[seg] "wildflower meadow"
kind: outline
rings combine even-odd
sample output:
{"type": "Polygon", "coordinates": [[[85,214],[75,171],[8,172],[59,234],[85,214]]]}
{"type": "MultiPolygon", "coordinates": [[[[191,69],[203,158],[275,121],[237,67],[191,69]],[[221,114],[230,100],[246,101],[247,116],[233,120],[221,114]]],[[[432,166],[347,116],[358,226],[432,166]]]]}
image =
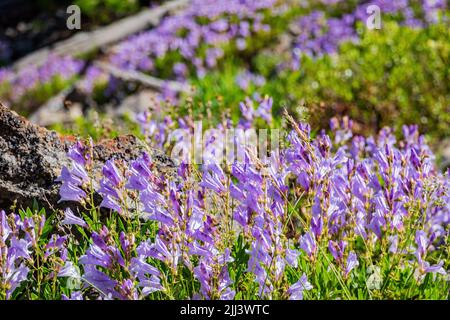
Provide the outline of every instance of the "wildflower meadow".
{"type": "Polygon", "coordinates": [[[373,1],[359,0],[244,0],[98,1],[78,0],[73,3],[54,1],[34,5],[32,15],[17,4],[0,10],[0,14],[16,12],[0,21],[0,266],[0,299],[11,300],[417,300],[448,300],[450,289],[450,62],[449,3],[429,0],[373,1]],[[68,29],[67,19],[77,20],[76,11],[65,12],[70,3],[80,10],[80,29],[68,29]]]}

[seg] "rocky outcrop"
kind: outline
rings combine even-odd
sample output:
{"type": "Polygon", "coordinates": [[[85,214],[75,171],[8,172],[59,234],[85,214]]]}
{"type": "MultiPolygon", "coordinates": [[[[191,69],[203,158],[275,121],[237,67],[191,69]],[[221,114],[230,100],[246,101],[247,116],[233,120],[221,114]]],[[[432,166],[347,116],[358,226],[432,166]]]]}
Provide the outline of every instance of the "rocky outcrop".
{"type": "MultiPolygon", "coordinates": [[[[66,155],[69,146],[75,142],[76,138],[72,136],[61,136],[54,132],[33,124],[9,109],[0,103],[0,208],[7,208],[14,204],[20,207],[30,206],[35,200],[42,206],[49,207],[56,207],[59,196],[59,183],[55,181],[61,171],[62,166],[70,164],[66,155]]],[[[112,158],[127,160],[135,159],[141,155],[144,150],[148,151],[158,161],[156,167],[162,171],[175,169],[175,165],[171,159],[156,149],[150,149],[136,137],[129,135],[101,141],[94,146],[93,154],[95,166],[99,171],[105,161],[112,158]]]]}

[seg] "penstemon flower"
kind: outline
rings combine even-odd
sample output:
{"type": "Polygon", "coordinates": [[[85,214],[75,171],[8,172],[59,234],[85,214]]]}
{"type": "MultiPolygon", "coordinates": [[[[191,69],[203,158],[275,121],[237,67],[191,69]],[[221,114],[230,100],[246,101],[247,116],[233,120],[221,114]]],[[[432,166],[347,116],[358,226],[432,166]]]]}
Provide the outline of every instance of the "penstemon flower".
{"type": "Polygon", "coordinates": [[[61,197],[59,202],[66,201],[72,201],[82,203],[88,195],[86,191],[86,185],[91,181],[88,175],[88,171],[92,164],[91,155],[89,152],[88,147],[85,146],[79,141],[72,146],[71,146],[68,152],[68,156],[71,161],[72,168],[70,169],[65,166],[63,166],[60,177],[55,181],[61,182],[60,195],[61,197]]]}
{"type": "MultiPolygon", "coordinates": [[[[72,184],[83,191],[88,191],[83,172],[87,173],[88,184],[100,186],[95,189],[102,198],[101,207],[109,209],[111,219],[118,219],[125,229],[118,232],[99,221],[94,226],[85,214],[83,219],[67,208],[62,224],[79,224],[78,231],[92,231],[90,246],[78,262],[82,267],[83,297],[109,299],[139,299],[154,295],[175,298],[182,286],[183,298],[206,299],[231,299],[244,294],[241,287],[245,284],[249,295],[270,299],[286,298],[299,299],[318,294],[311,284],[318,280],[314,270],[328,270],[349,297],[352,282],[363,278],[365,270],[379,270],[371,290],[381,290],[392,272],[408,272],[409,278],[419,283],[431,272],[442,281],[447,274],[444,258],[435,258],[445,253],[450,219],[449,197],[450,183],[449,175],[439,173],[434,166],[434,156],[415,126],[404,126],[402,139],[398,139],[390,128],[383,128],[375,137],[363,137],[353,133],[353,122],[347,118],[330,120],[331,134],[324,130],[316,132],[306,123],[298,123],[288,115],[287,120],[294,129],[285,136],[287,143],[264,159],[258,159],[251,148],[246,148],[239,159],[221,165],[213,156],[220,154],[220,146],[212,142],[232,126],[232,121],[225,121],[217,127],[217,134],[207,135],[208,160],[198,167],[184,162],[180,163],[175,178],[158,172],[154,159],[145,153],[139,158],[128,163],[111,160],[105,163],[101,176],[92,181],[90,170],[64,169],[63,184],[72,184]],[[186,281],[193,281],[193,286],[186,286],[186,281]]],[[[241,105],[243,116],[236,124],[239,129],[252,128],[260,118],[270,123],[272,101],[267,96],[255,106],[252,99],[241,105]]],[[[31,248],[37,245],[40,231],[33,219],[20,222],[31,248]]],[[[89,159],[79,144],[71,150],[71,159],[83,168],[89,168],[89,159]]],[[[63,258],[58,269],[61,277],[77,274],[69,260],[63,258]]],[[[192,119],[187,117],[171,123],[193,131],[192,119]]],[[[49,255],[65,238],[54,237],[46,248],[49,255]]],[[[160,137],[152,136],[150,140],[159,141],[160,137]]]]}

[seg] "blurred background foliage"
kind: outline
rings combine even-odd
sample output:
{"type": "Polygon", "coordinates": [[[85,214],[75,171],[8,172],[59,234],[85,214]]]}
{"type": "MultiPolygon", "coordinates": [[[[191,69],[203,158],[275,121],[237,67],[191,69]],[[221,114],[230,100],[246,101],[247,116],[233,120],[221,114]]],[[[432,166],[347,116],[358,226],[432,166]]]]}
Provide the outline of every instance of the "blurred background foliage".
{"type": "MultiPolygon", "coordinates": [[[[450,136],[450,35],[448,9],[443,15],[441,22],[414,27],[404,25],[401,14],[382,14],[382,29],[370,30],[360,22],[354,26],[358,40],[342,42],[334,53],[315,56],[300,54],[298,69],[285,67],[286,62],[292,59],[293,44],[297,36],[291,29],[298,19],[317,11],[324,12],[327,18],[338,18],[354,12],[356,6],[366,1],[314,1],[304,1],[305,6],[294,0],[282,0],[272,8],[262,8],[258,13],[262,18],[262,23],[271,27],[261,32],[252,32],[244,40],[244,48],[238,48],[236,39],[218,44],[218,49],[223,52],[212,67],[202,74],[198,74],[194,61],[184,58],[180,50],[168,51],[163,55],[152,60],[153,68],[143,72],[162,79],[179,80],[174,74],[174,68],[181,64],[187,68],[181,80],[193,86],[193,90],[178,98],[178,103],[169,104],[181,116],[191,112],[198,117],[207,117],[212,124],[218,124],[226,113],[236,122],[240,119],[239,104],[247,97],[256,98],[268,95],[273,97],[275,126],[280,124],[282,110],[286,108],[289,112],[308,119],[316,127],[327,127],[329,119],[336,115],[348,115],[354,120],[357,132],[371,135],[384,126],[391,126],[399,132],[404,124],[419,124],[421,132],[425,134],[433,147],[450,136]]],[[[113,0],[75,0],[74,4],[81,6],[84,19],[101,25],[138,11],[142,8],[159,4],[165,1],[113,0]]],[[[53,96],[85,75],[76,74],[65,79],[56,76],[47,83],[42,83],[32,88],[20,100],[14,101],[14,109],[27,115],[53,96]]],[[[139,91],[139,85],[123,83],[113,78],[103,77],[94,82],[90,96],[98,112],[102,113],[102,106],[111,103],[120,103],[120,98],[139,91]]],[[[94,132],[88,116],[69,128],[72,133],[101,135],[108,134],[110,130],[94,132]]],[[[0,68],[0,99],[10,100],[14,93],[14,85],[2,80],[0,68]]],[[[195,58],[203,61],[208,59],[208,50],[212,46],[205,41],[195,48],[195,58]]],[[[67,1],[38,0],[35,5],[45,8],[66,5],[67,1]]],[[[195,17],[195,23],[202,26],[214,23],[224,17],[219,16],[212,19],[207,17],[195,17]]],[[[87,64],[96,59],[106,58],[100,50],[87,57],[78,57],[87,64]]],[[[239,23],[239,18],[234,14],[224,18],[230,23],[239,23]]],[[[410,1],[412,10],[419,11],[420,1],[410,1]]],[[[53,127],[62,132],[68,132],[62,124],[53,127]]],[[[182,29],[178,32],[188,34],[189,30],[182,29]]],[[[247,17],[251,24],[254,17],[247,17]]]]}
{"type": "MultiPolygon", "coordinates": [[[[280,55],[274,50],[265,50],[248,59],[235,55],[222,61],[219,69],[201,78],[195,78],[191,81],[196,89],[195,100],[203,107],[209,101],[214,111],[231,108],[237,116],[239,102],[254,94],[269,95],[274,98],[274,111],[280,115],[283,108],[295,113],[299,106],[305,106],[316,125],[326,126],[329,118],[338,114],[347,114],[359,124],[362,131],[373,133],[385,126],[391,126],[400,131],[403,124],[418,123],[422,131],[434,142],[450,135],[450,29],[446,23],[439,23],[423,29],[413,29],[391,21],[384,24],[382,30],[368,30],[361,26],[361,39],[358,43],[348,42],[341,45],[337,54],[315,57],[303,56],[299,70],[285,70],[277,73],[278,67],[287,56],[280,55]],[[236,85],[236,77],[247,68],[267,79],[261,88],[251,84],[245,90],[236,85]]],[[[200,107],[199,113],[204,113],[200,107]]]]}

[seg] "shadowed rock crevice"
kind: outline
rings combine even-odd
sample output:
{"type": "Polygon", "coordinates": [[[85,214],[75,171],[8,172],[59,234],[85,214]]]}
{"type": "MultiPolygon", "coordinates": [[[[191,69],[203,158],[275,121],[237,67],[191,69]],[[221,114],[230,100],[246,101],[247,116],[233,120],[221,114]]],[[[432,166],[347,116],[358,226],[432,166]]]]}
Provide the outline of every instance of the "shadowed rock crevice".
{"type": "MultiPolygon", "coordinates": [[[[0,104],[0,208],[7,208],[15,203],[20,207],[30,206],[35,199],[41,206],[48,207],[57,206],[59,188],[60,184],[55,181],[64,165],[68,166],[70,163],[66,155],[69,146],[76,141],[75,137],[67,136],[63,137],[54,132],[33,124],[13,111],[0,104]]],[[[157,163],[156,167],[172,169],[176,168],[173,161],[158,150],[150,149],[138,139],[132,135],[128,135],[101,141],[94,146],[94,167],[99,171],[106,160],[114,158],[128,161],[136,158],[146,151],[156,158],[164,160],[157,163]]]]}

